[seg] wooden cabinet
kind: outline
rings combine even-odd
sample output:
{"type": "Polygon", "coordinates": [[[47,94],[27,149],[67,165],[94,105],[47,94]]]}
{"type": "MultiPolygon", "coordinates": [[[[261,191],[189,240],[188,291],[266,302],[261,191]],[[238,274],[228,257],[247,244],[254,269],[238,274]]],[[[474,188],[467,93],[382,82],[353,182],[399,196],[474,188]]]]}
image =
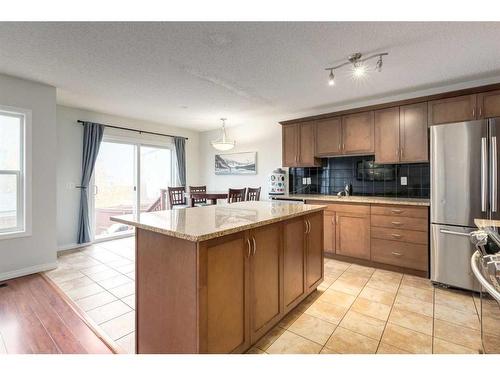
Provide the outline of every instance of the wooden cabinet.
{"type": "Polygon", "coordinates": [[[288,125],[282,127],[282,148],[283,166],[288,167],[293,167],[298,165],[298,137],[299,125],[288,125]]]}
{"type": "Polygon", "coordinates": [[[375,163],[398,163],[400,160],[400,108],[398,107],[375,111],[374,115],[375,131],[375,163]]]}
{"type": "Polygon", "coordinates": [[[250,231],[247,238],[248,256],[250,263],[250,330],[251,342],[253,343],[259,338],[280,319],[280,315],[282,311],[280,287],[281,279],[281,271],[280,262],[282,255],[281,223],[277,223],[261,227],[250,231]]]}
{"type": "Polygon", "coordinates": [[[368,112],[364,112],[347,115],[342,117],[342,154],[357,154],[361,155],[366,154],[374,154],[374,114],[372,110],[368,112]]]}
{"type": "Polygon", "coordinates": [[[371,260],[377,262],[422,271],[427,273],[428,269],[428,207],[380,205],[371,205],[371,260]]]}
{"type": "Polygon", "coordinates": [[[304,123],[299,125],[299,156],[298,158],[299,162],[299,166],[313,166],[317,165],[317,161],[315,158],[315,146],[314,127],[314,123],[304,123]]]}
{"type": "Polygon", "coordinates": [[[283,241],[284,239],[283,271],[284,303],[285,313],[289,310],[294,307],[294,303],[298,301],[305,293],[305,239],[306,225],[303,217],[285,222],[284,226],[283,241]]]}
{"type": "Polygon", "coordinates": [[[429,126],[434,125],[457,122],[468,121],[476,119],[477,113],[476,108],[477,94],[471,94],[473,95],[468,95],[437,100],[428,102],[428,122],[429,126]]]}
{"type": "Polygon", "coordinates": [[[419,103],[417,104],[391,108],[375,111],[375,161],[378,163],[397,163],[402,162],[407,163],[428,161],[428,137],[427,114],[427,103],[419,103]]]}
{"type": "Polygon", "coordinates": [[[416,104],[401,106],[399,111],[400,119],[399,131],[400,157],[400,161],[405,163],[414,162],[426,162],[429,160],[428,151],[428,146],[427,103],[420,103],[416,104]]]}
{"type": "Polygon", "coordinates": [[[351,209],[345,209],[336,211],[336,254],[355,258],[370,259],[370,205],[353,205],[351,209]]]}
{"type": "Polygon", "coordinates": [[[342,122],[340,117],[339,117],[316,121],[316,156],[333,156],[342,154],[342,122]]]}
{"type": "Polygon", "coordinates": [[[325,253],[330,254],[335,254],[335,212],[327,210],[324,213],[324,249],[325,253]]]}
{"type": "Polygon", "coordinates": [[[206,300],[208,305],[206,309],[207,316],[206,321],[206,333],[207,337],[206,348],[207,353],[223,353],[240,352],[250,344],[248,300],[249,294],[249,249],[245,231],[236,234],[209,241],[206,248],[206,300]]]}
{"type": "Polygon", "coordinates": [[[315,150],[314,123],[310,122],[284,126],[282,130],[282,150],[283,166],[288,167],[301,167],[314,166],[318,165],[318,161],[315,157],[315,150]]]}
{"type": "Polygon", "coordinates": [[[477,99],[478,114],[478,118],[485,118],[500,117],[500,90],[496,90],[494,91],[486,92],[478,94],[477,99]]]}
{"type": "Polygon", "coordinates": [[[320,282],[323,277],[323,248],[324,250],[323,241],[323,214],[321,212],[309,215],[305,219],[307,224],[306,243],[306,290],[309,292],[315,289],[317,283],[320,282]]]}

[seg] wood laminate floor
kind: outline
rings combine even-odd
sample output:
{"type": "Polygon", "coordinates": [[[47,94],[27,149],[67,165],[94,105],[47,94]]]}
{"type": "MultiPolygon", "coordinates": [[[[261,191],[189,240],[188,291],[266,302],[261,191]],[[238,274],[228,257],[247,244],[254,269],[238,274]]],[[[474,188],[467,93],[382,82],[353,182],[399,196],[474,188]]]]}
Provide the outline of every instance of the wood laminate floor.
{"type": "Polygon", "coordinates": [[[33,353],[56,354],[60,353],[75,354],[112,354],[111,350],[85,323],[77,313],[62,297],[55,288],[38,274],[5,281],[5,286],[0,287],[0,353],[28,354],[33,353]]]}

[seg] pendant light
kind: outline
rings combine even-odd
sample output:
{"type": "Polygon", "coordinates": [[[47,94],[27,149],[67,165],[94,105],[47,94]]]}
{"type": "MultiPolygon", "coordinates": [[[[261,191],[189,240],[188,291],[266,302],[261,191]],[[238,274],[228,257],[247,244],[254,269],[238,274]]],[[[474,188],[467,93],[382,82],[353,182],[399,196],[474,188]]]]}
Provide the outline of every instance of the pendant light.
{"type": "Polygon", "coordinates": [[[227,151],[233,149],[235,145],[235,141],[234,141],[227,139],[226,131],[225,128],[225,124],[226,118],[221,118],[222,124],[221,134],[221,138],[218,139],[211,142],[212,147],[220,151],[227,151]]]}

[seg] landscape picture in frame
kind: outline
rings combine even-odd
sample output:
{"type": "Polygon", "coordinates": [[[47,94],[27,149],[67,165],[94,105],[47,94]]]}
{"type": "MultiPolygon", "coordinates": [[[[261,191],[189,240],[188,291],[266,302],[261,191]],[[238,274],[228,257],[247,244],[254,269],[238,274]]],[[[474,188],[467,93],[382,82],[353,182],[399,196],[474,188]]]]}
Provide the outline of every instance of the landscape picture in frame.
{"type": "Polygon", "coordinates": [[[256,174],[256,152],[239,152],[241,153],[221,154],[215,154],[215,175],[247,175],[256,174]]]}

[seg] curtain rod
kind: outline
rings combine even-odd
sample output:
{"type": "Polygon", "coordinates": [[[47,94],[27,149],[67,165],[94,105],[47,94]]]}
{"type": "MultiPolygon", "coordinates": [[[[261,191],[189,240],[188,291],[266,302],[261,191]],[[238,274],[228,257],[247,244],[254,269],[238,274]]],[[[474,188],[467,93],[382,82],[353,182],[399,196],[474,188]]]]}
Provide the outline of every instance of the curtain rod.
{"type": "MultiPolygon", "coordinates": [[[[123,130],[131,131],[135,132],[154,135],[163,136],[174,138],[176,137],[179,138],[185,138],[183,139],[187,140],[189,139],[186,137],[178,136],[167,134],[139,130],[116,126],[97,123],[95,124],[101,125],[105,127],[123,130]]],[[[86,121],[81,120],[77,120],[78,123],[82,124],[86,122],[88,121],[86,121]]],[[[90,121],[89,120],[88,122],[94,123],[90,121]]]]}

